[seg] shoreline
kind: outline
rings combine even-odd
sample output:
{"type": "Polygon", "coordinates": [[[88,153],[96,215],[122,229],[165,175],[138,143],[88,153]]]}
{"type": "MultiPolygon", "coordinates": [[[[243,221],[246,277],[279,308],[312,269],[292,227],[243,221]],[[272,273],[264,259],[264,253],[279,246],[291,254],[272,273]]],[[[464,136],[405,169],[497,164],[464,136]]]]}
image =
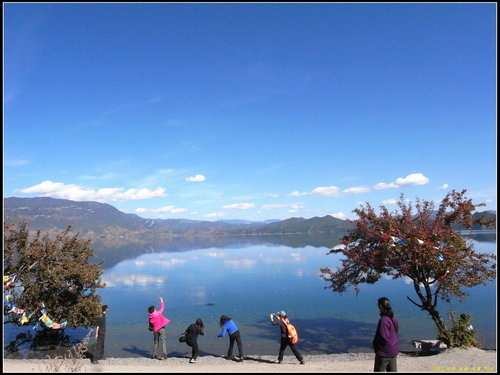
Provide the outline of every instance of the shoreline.
{"type": "MultiPolygon", "coordinates": [[[[334,354],[304,355],[305,364],[301,366],[293,355],[285,355],[282,365],[276,363],[276,356],[262,355],[253,355],[245,356],[244,362],[239,362],[228,360],[220,356],[199,356],[195,364],[189,363],[189,356],[172,357],[161,361],[143,357],[131,358],[109,358],[102,360],[97,364],[91,364],[89,359],[68,360],[30,359],[3,359],[3,371],[9,373],[34,372],[52,372],[58,368],[60,372],[114,372],[131,373],[142,372],[146,373],[155,372],[175,373],[179,372],[208,373],[265,373],[282,372],[286,373],[295,372],[301,373],[308,372],[320,373],[333,372],[373,372],[374,353],[343,353],[334,354]]],[[[496,350],[487,350],[475,348],[453,348],[436,353],[400,353],[397,360],[399,372],[497,372],[497,357],[496,350]]]]}

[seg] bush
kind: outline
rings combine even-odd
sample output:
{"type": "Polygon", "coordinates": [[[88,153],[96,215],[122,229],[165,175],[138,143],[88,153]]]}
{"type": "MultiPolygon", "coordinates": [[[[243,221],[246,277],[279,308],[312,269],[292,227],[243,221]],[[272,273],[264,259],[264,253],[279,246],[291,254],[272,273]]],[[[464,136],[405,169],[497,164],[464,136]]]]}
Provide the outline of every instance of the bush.
{"type": "Polygon", "coordinates": [[[459,318],[457,319],[455,314],[451,311],[450,316],[452,324],[452,328],[451,329],[441,333],[441,334],[438,338],[442,341],[446,343],[448,347],[479,347],[479,343],[476,337],[476,331],[473,329],[471,316],[467,314],[461,314],[459,318]]]}

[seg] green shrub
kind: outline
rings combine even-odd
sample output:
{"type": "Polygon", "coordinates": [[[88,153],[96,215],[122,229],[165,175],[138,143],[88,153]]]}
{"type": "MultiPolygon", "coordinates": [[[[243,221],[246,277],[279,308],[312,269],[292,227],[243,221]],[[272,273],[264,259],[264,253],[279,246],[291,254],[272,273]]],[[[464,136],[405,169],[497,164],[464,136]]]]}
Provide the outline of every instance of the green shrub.
{"type": "Polygon", "coordinates": [[[448,347],[479,347],[479,343],[476,337],[477,332],[473,329],[472,322],[472,317],[467,314],[461,314],[458,319],[455,314],[451,311],[450,318],[452,323],[452,327],[451,329],[441,333],[438,339],[446,343],[448,347]]]}

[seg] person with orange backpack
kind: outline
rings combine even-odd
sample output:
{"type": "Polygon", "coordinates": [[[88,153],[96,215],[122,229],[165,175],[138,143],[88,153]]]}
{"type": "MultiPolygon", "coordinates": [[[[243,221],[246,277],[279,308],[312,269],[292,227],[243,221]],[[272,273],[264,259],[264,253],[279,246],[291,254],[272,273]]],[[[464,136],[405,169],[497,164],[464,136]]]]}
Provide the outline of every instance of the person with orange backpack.
{"type": "Polygon", "coordinates": [[[285,312],[281,311],[276,314],[272,313],[270,314],[271,324],[280,327],[281,332],[281,336],[280,347],[278,358],[278,363],[282,364],[285,349],[288,345],[295,356],[300,363],[301,364],[306,364],[302,356],[295,346],[298,341],[298,336],[297,332],[295,328],[290,322],[285,312]],[[278,318],[275,322],[274,317],[278,318]]]}

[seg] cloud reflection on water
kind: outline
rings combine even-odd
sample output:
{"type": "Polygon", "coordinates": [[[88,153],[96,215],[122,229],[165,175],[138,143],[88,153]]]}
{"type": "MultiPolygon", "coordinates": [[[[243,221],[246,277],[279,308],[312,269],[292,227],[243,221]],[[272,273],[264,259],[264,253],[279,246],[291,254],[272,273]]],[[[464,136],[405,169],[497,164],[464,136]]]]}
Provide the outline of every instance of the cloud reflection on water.
{"type": "Polygon", "coordinates": [[[257,262],[255,260],[246,258],[235,258],[231,259],[227,259],[222,262],[226,265],[237,268],[242,267],[248,268],[252,268],[256,266],[257,262]]]}
{"type": "Polygon", "coordinates": [[[145,287],[151,284],[156,284],[157,286],[161,286],[165,284],[166,278],[165,276],[155,276],[143,274],[112,273],[106,273],[102,278],[107,287],[145,287]]]}

